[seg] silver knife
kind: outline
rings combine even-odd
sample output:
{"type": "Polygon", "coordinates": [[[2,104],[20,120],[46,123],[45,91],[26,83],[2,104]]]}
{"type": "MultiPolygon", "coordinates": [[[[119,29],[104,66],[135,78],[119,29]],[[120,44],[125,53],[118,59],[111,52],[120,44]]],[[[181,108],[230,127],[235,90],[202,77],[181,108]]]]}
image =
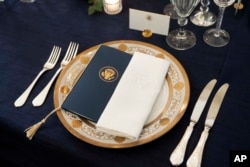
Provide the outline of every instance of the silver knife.
{"type": "Polygon", "coordinates": [[[210,128],[212,128],[222,103],[225,95],[229,87],[229,85],[228,83],[224,83],[219,89],[215,95],[212,101],[210,108],[209,108],[205,123],[205,126],[198,143],[196,147],[191,155],[188,160],[186,165],[188,166],[186,167],[200,167],[201,165],[203,151],[206,141],[207,140],[210,128]]]}
{"type": "Polygon", "coordinates": [[[218,80],[214,79],[207,83],[207,84],[202,91],[195,105],[190,119],[190,123],[187,128],[184,134],[179,143],[176,147],[175,149],[170,156],[170,161],[172,165],[177,166],[181,164],[182,164],[184,157],[186,149],[187,144],[192,133],[193,129],[195,125],[198,121],[203,110],[212,91],[217,81],[218,80]]]}

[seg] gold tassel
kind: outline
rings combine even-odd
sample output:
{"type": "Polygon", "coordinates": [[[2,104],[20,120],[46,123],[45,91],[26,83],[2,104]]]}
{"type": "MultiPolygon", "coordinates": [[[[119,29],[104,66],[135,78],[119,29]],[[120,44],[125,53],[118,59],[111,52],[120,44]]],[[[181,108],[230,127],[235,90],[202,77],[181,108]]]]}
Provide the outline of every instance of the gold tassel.
{"type": "Polygon", "coordinates": [[[57,108],[53,110],[46,116],[46,117],[39,122],[30,127],[26,129],[25,130],[27,139],[28,137],[29,139],[30,141],[36,133],[39,128],[40,128],[42,124],[44,124],[49,117],[54,113],[60,109],[61,108],[57,108]]]}

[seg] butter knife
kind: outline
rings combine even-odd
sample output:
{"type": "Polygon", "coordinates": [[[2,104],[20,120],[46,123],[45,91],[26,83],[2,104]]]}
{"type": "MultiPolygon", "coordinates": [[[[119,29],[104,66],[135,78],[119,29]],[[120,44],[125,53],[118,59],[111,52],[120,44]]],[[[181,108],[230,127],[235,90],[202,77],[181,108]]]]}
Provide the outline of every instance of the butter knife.
{"type": "Polygon", "coordinates": [[[198,121],[203,110],[212,91],[217,81],[218,80],[214,79],[207,83],[207,84],[202,91],[195,105],[190,119],[190,123],[187,128],[183,136],[178,144],[170,156],[170,161],[172,165],[177,166],[181,164],[182,164],[184,157],[186,149],[187,144],[192,133],[193,129],[195,125],[198,121]]]}
{"type": "Polygon", "coordinates": [[[201,166],[202,156],[205,144],[208,137],[210,128],[212,128],[222,103],[225,95],[230,84],[226,83],[222,85],[216,93],[213,99],[207,115],[205,123],[205,126],[198,143],[193,152],[189,158],[186,165],[188,166],[186,167],[199,167],[201,166]]]}

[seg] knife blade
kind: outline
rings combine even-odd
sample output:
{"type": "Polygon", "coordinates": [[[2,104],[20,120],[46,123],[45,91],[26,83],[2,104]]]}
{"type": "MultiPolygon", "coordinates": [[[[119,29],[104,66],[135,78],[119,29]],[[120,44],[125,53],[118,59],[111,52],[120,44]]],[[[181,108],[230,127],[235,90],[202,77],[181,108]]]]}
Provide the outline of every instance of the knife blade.
{"type": "Polygon", "coordinates": [[[170,156],[170,161],[172,165],[176,166],[180,165],[183,161],[186,149],[187,144],[192,133],[193,129],[195,125],[198,121],[204,108],[211,93],[217,81],[218,80],[214,79],[209,82],[206,85],[203,89],[195,105],[190,119],[190,123],[186,129],[186,130],[183,136],[178,144],[170,156]]]}
{"type": "Polygon", "coordinates": [[[208,137],[209,131],[212,127],[218,114],[220,108],[226,93],[229,87],[229,85],[230,84],[226,83],[222,85],[216,93],[213,99],[209,109],[208,112],[205,123],[205,126],[197,145],[188,160],[186,165],[188,166],[186,167],[199,167],[201,166],[202,156],[206,141],[208,137]]]}

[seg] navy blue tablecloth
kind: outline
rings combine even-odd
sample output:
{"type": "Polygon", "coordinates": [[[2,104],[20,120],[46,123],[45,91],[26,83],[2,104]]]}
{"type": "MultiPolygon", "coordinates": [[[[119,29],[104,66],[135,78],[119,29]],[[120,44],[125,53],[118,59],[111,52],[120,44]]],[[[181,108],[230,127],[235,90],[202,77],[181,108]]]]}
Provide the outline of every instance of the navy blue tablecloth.
{"type": "MultiPolygon", "coordinates": [[[[0,164],[6,164],[14,166],[47,166],[51,164],[61,166],[123,166],[128,167],[149,166],[171,166],[168,158],[182,136],[188,124],[192,110],[201,90],[208,81],[214,78],[218,80],[216,88],[227,81],[230,87],[222,105],[218,116],[207,141],[203,155],[202,167],[228,167],[230,162],[230,150],[250,150],[250,104],[250,56],[249,52],[250,44],[250,27],[249,2],[243,1],[245,5],[243,10],[240,10],[235,17],[232,5],[226,9],[222,25],[231,35],[231,41],[227,46],[216,48],[207,45],[202,41],[202,36],[207,27],[198,27],[189,22],[186,28],[191,30],[197,35],[197,44],[191,49],[184,51],[178,51],[169,47],[165,41],[164,36],[154,34],[151,38],[143,38],[140,31],[129,30],[128,9],[131,8],[158,13],[162,13],[164,6],[170,1],[140,0],[123,0],[123,9],[121,13],[112,16],[104,13],[98,13],[88,16],[88,0],[38,0],[31,4],[22,3],[18,0],[6,0],[0,3],[0,126],[0,164]],[[57,68],[43,75],[32,91],[25,105],[20,108],[15,108],[13,103],[16,99],[26,88],[35,77],[47,59],[54,44],[63,47],[62,54],[65,54],[70,41],[79,42],[79,53],[95,45],[105,42],[124,39],[129,40],[136,40],[150,43],[165,49],[176,57],[184,67],[189,77],[191,91],[188,107],[183,117],[173,129],[158,139],[144,145],[123,149],[106,149],[91,145],[75,137],[66,130],[56,115],[51,116],[31,141],[26,138],[24,130],[41,119],[53,109],[53,89],[51,89],[43,106],[35,108],[31,104],[32,100],[47,83],[57,68]]],[[[204,113],[196,126],[187,148],[185,163],[197,143],[204,126],[205,115],[204,113]]],[[[176,20],[171,20],[170,31],[178,27],[176,20]]],[[[212,1],[210,7],[213,12],[218,13],[218,9],[212,1]]],[[[207,111],[208,105],[204,110],[207,111]]]]}

